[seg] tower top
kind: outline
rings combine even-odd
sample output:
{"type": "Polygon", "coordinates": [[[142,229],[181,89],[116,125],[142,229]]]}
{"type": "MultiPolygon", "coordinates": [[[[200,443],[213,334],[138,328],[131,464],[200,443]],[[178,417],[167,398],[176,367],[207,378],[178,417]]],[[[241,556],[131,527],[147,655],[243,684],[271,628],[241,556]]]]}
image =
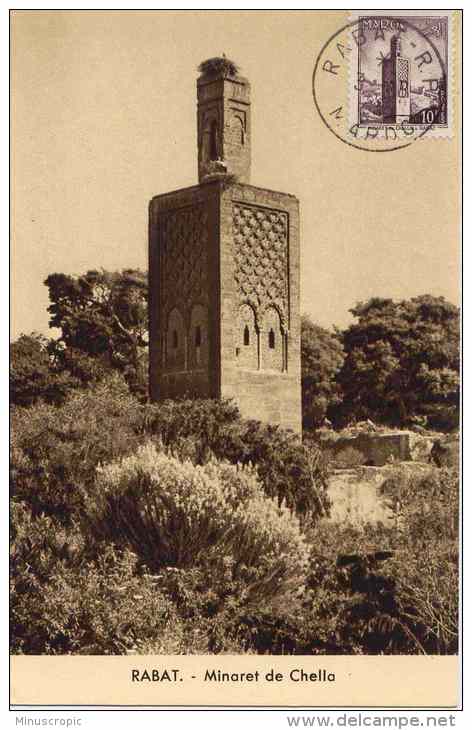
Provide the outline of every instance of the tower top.
{"type": "Polygon", "coordinates": [[[250,85],[248,80],[240,75],[237,64],[224,56],[207,59],[199,65],[200,75],[197,80],[198,165],[199,183],[206,182],[213,179],[230,176],[242,183],[249,183],[251,159],[250,148],[250,85]]]}
{"type": "Polygon", "coordinates": [[[401,40],[399,36],[397,35],[393,35],[391,39],[391,58],[394,59],[395,57],[399,57],[401,54],[401,40]]]}
{"type": "Polygon", "coordinates": [[[198,69],[202,76],[217,78],[229,78],[237,76],[239,72],[239,68],[236,63],[227,58],[223,52],[222,57],[214,57],[201,62],[198,69]]]}

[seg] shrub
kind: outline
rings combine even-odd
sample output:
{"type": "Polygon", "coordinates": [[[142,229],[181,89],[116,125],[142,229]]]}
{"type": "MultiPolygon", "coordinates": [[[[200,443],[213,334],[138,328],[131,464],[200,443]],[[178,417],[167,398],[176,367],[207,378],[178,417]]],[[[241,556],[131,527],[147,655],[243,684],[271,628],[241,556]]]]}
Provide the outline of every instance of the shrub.
{"type": "Polygon", "coordinates": [[[303,598],[305,620],[295,633],[297,651],[339,653],[454,654],[458,648],[458,516],[459,494],[457,472],[451,469],[432,469],[416,474],[400,466],[383,487],[383,494],[391,497],[398,516],[393,527],[367,526],[362,530],[335,525],[319,525],[315,532],[307,590],[303,598]]]}
{"type": "Polygon", "coordinates": [[[78,528],[66,528],[52,518],[44,516],[33,517],[26,503],[13,503],[11,513],[12,536],[10,570],[11,652],[18,654],[113,654],[128,653],[151,654],[205,653],[224,649],[238,654],[240,646],[224,637],[218,642],[211,638],[215,632],[210,621],[201,615],[201,602],[195,602],[195,593],[190,594],[197,611],[183,613],[180,619],[171,593],[158,579],[139,566],[137,556],[128,551],[119,552],[109,545],[103,545],[99,556],[92,560],[93,548],[89,550],[78,528]]]}
{"type": "Polygon", "coordinates": [[[279,505],[283,504],[307,521],[313,520],[329,512],[329,500],[327,496],[327,473],[317,444],[301,444],[293,432],[255,421],[241,419],[236,406],[232,402],[211,400],[189,400],[166,401],[146,407],[146,423],[148,432],[157,437],[177,456],[189,456],[197,463],[205,463],[212,455],[221,460],[255,466],[266,494],[277,499],[279,505]]]}
{"type": "Polygon", "coordinates": [[[237,406],[232,401],[211,399],[183,399],[175,400],[167,399],[147,406],[145,410],[146,416],[146,425],[149,432],[159,436],[165,444],[171,446],[180,440],[193,437],[200,445],[198,456],[202,461],[205,457],[206,452],[215,442],[224,441],[224,436],[228,427],[240,421],[240,416],[237,406]]]}
{"type": "Polygon", "coordinates": [[[11,554],[10,567],[15,580],[26,580],[22,585],[26,588],[29,578],[34,576],[40,584],[47,581],[59,561],[65,561],[71,564],[82,555],[84,546],[82,534],[77,527],[67,529],[56,520],[44,515],[34,518],[29,506],[22,502],[13,501],[11,505],[11,554]]]}
{"type": "Polygon", "coordinates": [[[243,616],[243,624],[246,628],[245,642],[242,637],[241,642],[247,650],[251,649],[257,653],[286,654],[356,654],[369,653],[369,646],[364,637],[364,629],[369,616],[379,612],[385,598],[384,586],[379,582],[372,581],[372,556],[367,558],[366,548],[369,543],[378,544],[382,537],[382,531],[367,524],[364,531],[355,528],[320,522],[313,532],[311,553],[307,579],[303,591],[299,593],[297,602],[278,611],[269,611],[263,605],[243,616]],[[350,551],[361,553],[361,558],[350,566],[338,565],[339,554],[350,551]]]}
{"type": "Polygon", "coordinates": [[[392,567],[397,589],[398,600],[405,623],[413,633],[418,643],[418,648],[426,653],[455,653],[458,649],[459,561],[458,531],[459,527],[459,476],[457,468],[445,468],[439,469],[432,468],[420,475],[408,475],[401,469],[383,487],[385,493],[390,495],[397,501],[399,516],[395,540],[398,547],[392,567]]]}
{"type": "Polygon", "coordinates": [[[59,562],[50,578],[42,587],[40,602],[34,594],[17,594],[13,603],[13,613],[17,629],[13,649],[17,653],[80,654],[120,654],[139,651],[143,644],[151,642],[156,653],[169,654],[181,653],[185,648],[185,633],[183,625],[178,620],[172,605],[155,587],[151,575],[135,575],[137,557],[127,551],[120,555],[107,545],[96,562],[85,562],[75,570],[59,562]]]}
{"type": "Polygon", "coordinates": [[[83,537],[78,529],[66,529],[54,519],[43,515],[34,519],[28,504],[13,501],[11,507],[10,585],[12,649],[21,652],[41,652],[44,648],[44,642],[36,625],[36,618],[43,603],[43,594],[45,586],[61,564],[66,565],[70,568],[80,562],[83,551],[83,537]]]}
{"type": "Polygon", "coordinates": [[[210,463],[202,466],[177,461],[148,444],[134,455],[98,469],[96,499],[87,505],[89,523],[94,535],[133,549],[154,572],[169,566],[181,568],[199,567],[220,597],[228,592],[228,586],[232,581],[245,602],[258,601],[286,594],[303,579],[307,556],[307,549],[296,518],[287,509],[266,497],[254,471],[225,464],[210,463]]]}
{"type": "Polygon", "coordinates": [[[96,466],[132,452],[149,437],[163,443],[170,452],[181,458],[190,458],[194,463],[203,464],[214,456],[219,459],[256,467],[266,493],[309,521],[328,512],[327,480],[317,446],[303,446],[292,432],[252,421],[241,420],[235,403],[208,399],[172,401],[143,405],[133,396],[122,378],[116,374],[85,389],[72,393],[63,405],[55,407],[40,403],[28,408],[14,408],[12,412],[12,483],[16,497],[28,501],[35,514],[45,513],[56,516],[65,523],[80,516],[84,499],[92,493],[96,466]]]}
{"type": "Polygon", "coordinates": [[[82,391],[73,392],[62,406],[56,407],[42,403],[28,408],[13,408],[11,421],[12,429],[11,450],[12,488],[15,499],[24,501],[30,505],[34,515],[45,514],[57,517],[66,525],[79,518],[88,489],[92,488],[97,464],[131,452],[142,439],[143,423],[142,407],[130,393],[125,383],[117,374],[98,384],[82,391]]]}
{"type": "Polygon", "coordinates": [[[458,474],[452,469],[430,469],[416,474],[400,466],[384,486],[384,494],[391,497],[398,517],[390,526],[366,524],[360,528],[321,521],[313,530],[310,539],[312,546],[307,581],[297,603],[275,610],[260,606],[241,614],[238,630],[238,641],[245,649],[261,653],[336,654],[455,654],[458,649],[458,474]]]}

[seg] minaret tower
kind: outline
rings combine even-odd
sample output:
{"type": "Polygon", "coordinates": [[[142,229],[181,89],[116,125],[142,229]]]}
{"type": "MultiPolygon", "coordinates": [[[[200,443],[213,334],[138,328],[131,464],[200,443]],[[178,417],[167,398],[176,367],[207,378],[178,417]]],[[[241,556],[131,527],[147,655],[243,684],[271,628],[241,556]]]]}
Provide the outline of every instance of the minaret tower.
{"type": "Polygon", "coordinates": [[[202,69],[208,69],[197,79],[197,118],[198,140],[198,167],[199,183],[203,182],[214,172],[224,173],[237,176],[239,182],[250,184],[251,153],[250,144],[251,140],[250,127],[250,85],[247,79],[238,74],[234,65],[224,59],[211,59],[202,65],[202,69]],[[212,63],[222,71],[216,76],[212,63]],[[228,69],[224,70],[225,63],[229,65],[229,70],[235,71],[230,75],[228,69]]]}
{"type": "Polygon", "coordinates": [[[410,61],[401,55],[401,38],[393,34],[391,40],[390,53],[389,57],[383,59],[382,64],[382,109],[383,121],[396,124],[406,123],[410,121],[411,106],[410,87],[410,61]]]}
{"type": "Polygon", "coordinates": [[[202,62],[197,83],[198,185],[153,197],[149,210],[150,338],[150,391],[152,399],[183,397],[230,398],[235,400],[243,416],[282,425],[299,433],[301,425],[299,275],[299,204],[295,196],[250,185],[251,157],[250,83],[239,72],[234,63],[224,57],[202,62]]]}

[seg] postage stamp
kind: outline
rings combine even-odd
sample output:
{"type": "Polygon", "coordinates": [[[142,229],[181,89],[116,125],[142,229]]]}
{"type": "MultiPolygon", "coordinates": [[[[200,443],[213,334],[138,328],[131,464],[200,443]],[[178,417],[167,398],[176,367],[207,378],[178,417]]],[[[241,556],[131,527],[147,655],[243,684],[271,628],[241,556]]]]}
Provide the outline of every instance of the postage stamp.
{"type": "Polygon", "coordinates": [[[370,127],[374,129],[401,129],[407,126],[426,131],[428,137],[443,137],[452,135],[452,85],[453,17],[450,11],[435,11],[411,14],[407,11],[385,15],[385,11],[368,11],[368,14],[352,14],[350,19],[358,22],[358,41],[355,52],[351,56],[350,80],[355,79],[350,100],[350,121],[360,127],[370,127]]]}
{"type": "Polygon", "coordinates": [[[336,137],[352,147],[373,152],[393,151],[409,146],[420,138],[452,138],[454,129],[454,28],[456,19],[452,10],[440,11],[400,11],[356,11],[351,14],[350,20],[327,40],[317,56],[313,73],[313,94],[315,106],[323,122],[336,137]]]}

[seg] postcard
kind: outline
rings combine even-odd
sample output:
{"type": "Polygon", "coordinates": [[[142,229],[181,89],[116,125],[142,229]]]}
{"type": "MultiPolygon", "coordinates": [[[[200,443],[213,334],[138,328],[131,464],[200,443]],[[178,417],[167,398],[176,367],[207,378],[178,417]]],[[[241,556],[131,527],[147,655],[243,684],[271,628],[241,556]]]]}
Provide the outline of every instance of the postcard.
{"type": "Polygon", "coordinates": [[[11,456],[11,707],[16,708],[390,708],[456,710],[461,706],[460,536],[461,118],[461,11],[219,10],[18,10],[11,10],[11,333],[10,358],[11,456]]]}

